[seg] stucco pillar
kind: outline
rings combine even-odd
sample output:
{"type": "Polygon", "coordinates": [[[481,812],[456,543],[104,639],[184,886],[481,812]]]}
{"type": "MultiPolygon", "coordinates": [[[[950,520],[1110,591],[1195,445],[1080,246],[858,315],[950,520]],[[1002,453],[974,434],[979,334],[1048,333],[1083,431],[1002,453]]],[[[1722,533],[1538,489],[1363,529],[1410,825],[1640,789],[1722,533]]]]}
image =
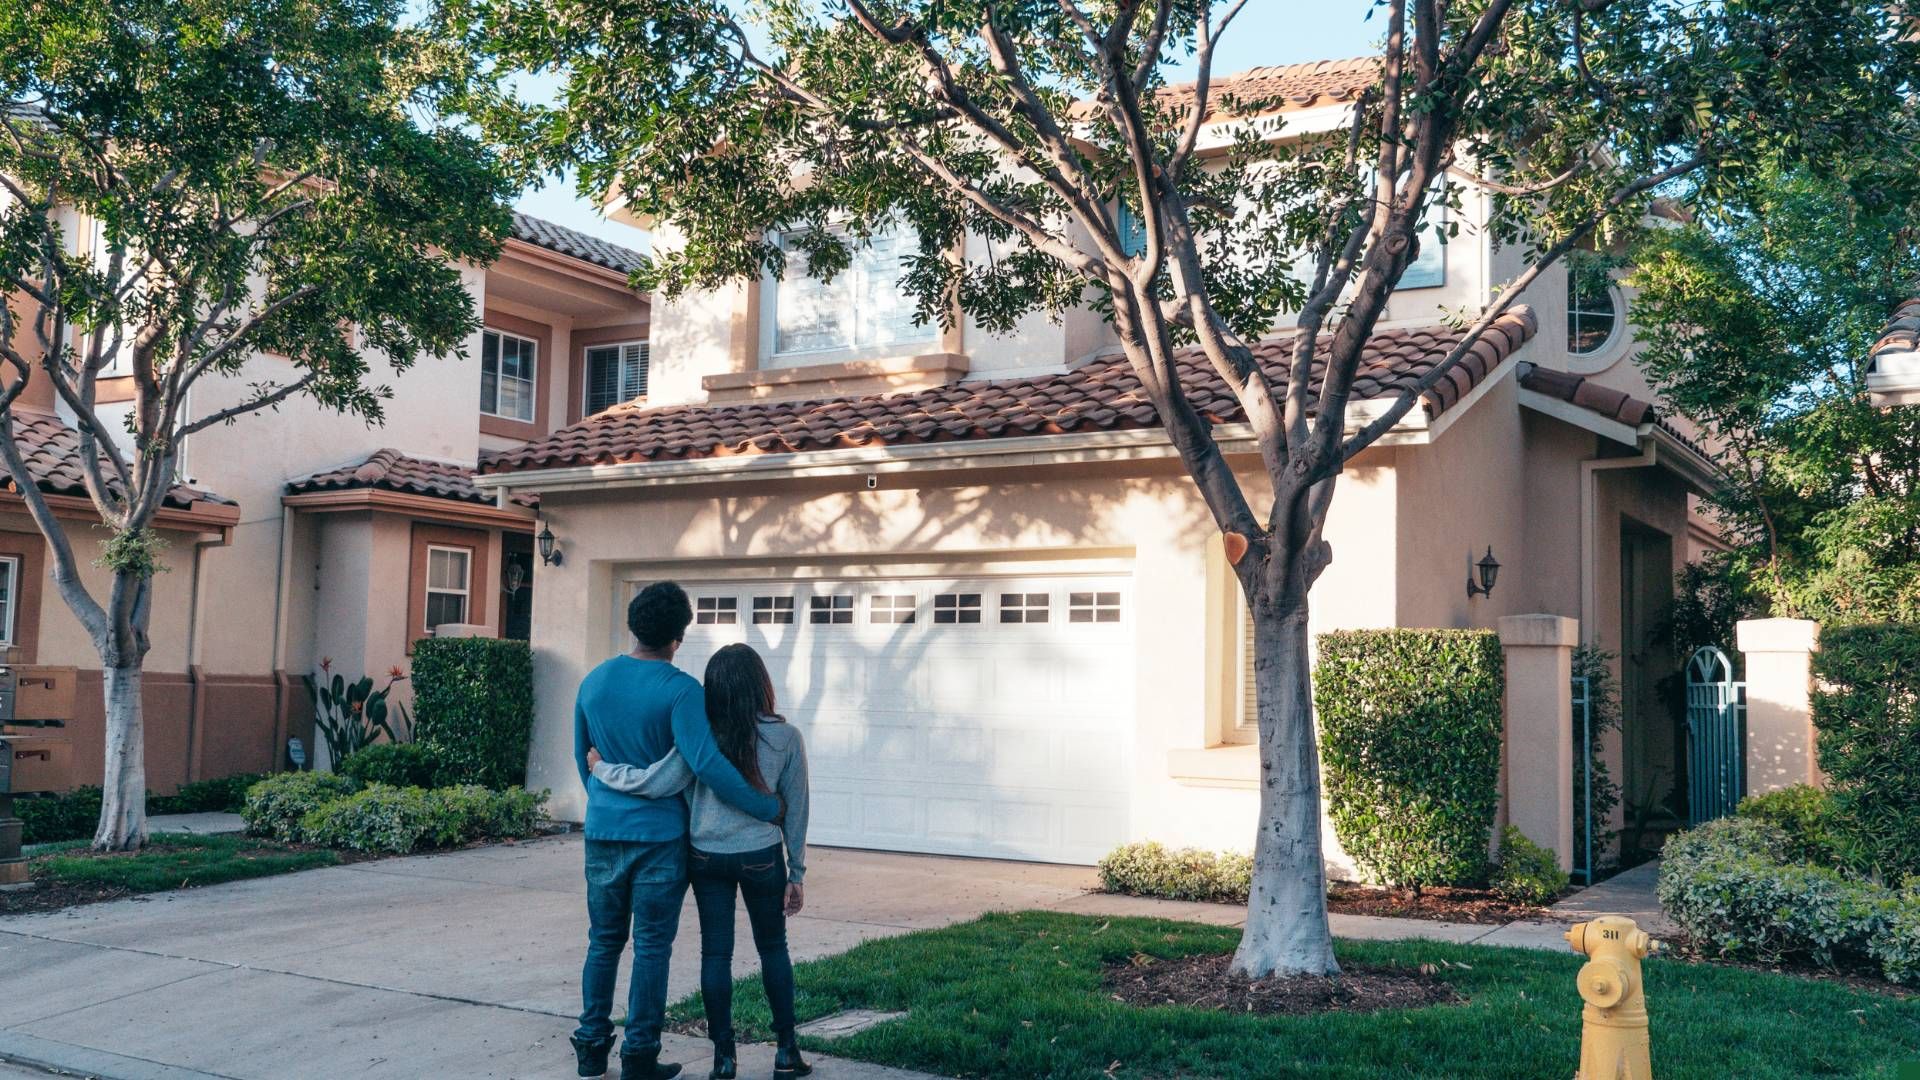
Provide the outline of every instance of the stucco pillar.
{"type": "Polygon", "coordinates": [[[1573,814],[1572,653],[1579,640],[1578,620],[1544,613],[1500,617],[1497,625],[1506,660],[1504,767],[1506,778],[1507,821],[1533,842],[1553,849],[1563,871],[1573,866],[1573,814]]]}
{"type": "Polygon", "coordinates": [[[1746,794],[1755,795],[1802,783],[1820,784],[1811,711],[1811,655],[1818,648],[1819,626],[1810,620],[1776,618],[1740,621],[1736,628],[1736,644],[1746,661],[1746,794]]]}

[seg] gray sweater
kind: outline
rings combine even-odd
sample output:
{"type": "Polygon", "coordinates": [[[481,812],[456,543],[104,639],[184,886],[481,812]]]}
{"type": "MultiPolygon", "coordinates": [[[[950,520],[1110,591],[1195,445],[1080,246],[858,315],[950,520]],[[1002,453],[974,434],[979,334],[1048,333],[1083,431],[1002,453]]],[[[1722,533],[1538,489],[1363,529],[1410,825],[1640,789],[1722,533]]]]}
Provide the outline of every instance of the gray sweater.
{"type": "Polygon", "coordinates": [[[798,730],[781,719],[762,718],[758,731],[758,762],[763,779],[772,784],[785,805],[784,826],[758,820],[728,804],[697,778],[676,749],[648,767],[602,762],[593,767],[593,775],[609,788],[651,798],[671,797],[689,789],[690,820],[689,833],[692,845],[700,850],[718,853],[751,852],[785,842],[789,882],[802,883],[805,871],[805,841],[808,818],[808,772],[803,742],[798,730]]]}

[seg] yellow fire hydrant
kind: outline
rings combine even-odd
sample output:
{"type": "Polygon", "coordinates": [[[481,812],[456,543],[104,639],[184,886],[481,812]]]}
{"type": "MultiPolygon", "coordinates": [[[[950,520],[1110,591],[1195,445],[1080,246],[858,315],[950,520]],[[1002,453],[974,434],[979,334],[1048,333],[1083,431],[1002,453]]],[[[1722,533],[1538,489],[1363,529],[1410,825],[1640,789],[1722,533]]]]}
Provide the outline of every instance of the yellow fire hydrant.
{"type": "Polygon", "coordinates": [[[1577,975],[1577,986],[1584,1003],[1582,1045],[1578,1080],[1651,1080],[1649,1032],[1640,961],[1661,947],[1629,918],[1609,915],[1572,926],[1565,935],[1574,952],[1590,958],[1577,975]]]}

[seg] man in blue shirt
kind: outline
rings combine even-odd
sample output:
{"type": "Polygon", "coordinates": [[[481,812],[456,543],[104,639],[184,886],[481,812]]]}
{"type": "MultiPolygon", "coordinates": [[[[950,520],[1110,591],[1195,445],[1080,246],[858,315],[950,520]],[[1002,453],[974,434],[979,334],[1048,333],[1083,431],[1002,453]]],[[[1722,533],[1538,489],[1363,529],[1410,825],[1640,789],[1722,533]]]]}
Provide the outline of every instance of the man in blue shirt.
{"type": "Polygon", "coordinates": [[[661,581],[643,589],[628,606],[627,623],[638,644],[631,652],[603,662],[582,681],[576,700],[574,756],[586,792],[585,863],[590,932],[582,978],[583,1010],[573,1040],[581,1077],[603,1076],[614,1039],[610,1016],[618,963],[631,929],[634,951],[625,1042],[620,1051],[625,1080],[667,1080],[680,1072],[680,1066],[659,1064],[669,959],[687,885],[687,806],[683,797],[652,799],[613,790],[592,776],[586,760],[590,746],[608,761],[645,767],[676,748],[701,782],[724,800],[753,817],[775,822],[782,814],[778,799],[751,786],[715,745],[706,715],[704,693],[698,681],[671,662],[694,615],[686,592],[674,583],[661,581]]]}

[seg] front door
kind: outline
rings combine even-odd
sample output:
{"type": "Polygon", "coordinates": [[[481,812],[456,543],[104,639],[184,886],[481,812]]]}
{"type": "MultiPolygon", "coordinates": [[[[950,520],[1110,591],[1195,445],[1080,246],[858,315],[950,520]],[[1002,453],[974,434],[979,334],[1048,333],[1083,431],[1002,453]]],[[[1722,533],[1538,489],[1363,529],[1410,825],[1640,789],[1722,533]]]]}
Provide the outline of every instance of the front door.
{"type": "Polygon", "coordinates": [[[1628,840],[1643,832],[1642,843],[1657,839],[1659,832],[1683,826],[1686,818],[1685,730],[1667,696],[1674,672],[1673,658],[1658,630],[1673,598],[1672,537],[1630,521],[1623,521],[1621,536],[1621,700],[1624,758],[1622,799],[1627,821],[1628,840]]]}

